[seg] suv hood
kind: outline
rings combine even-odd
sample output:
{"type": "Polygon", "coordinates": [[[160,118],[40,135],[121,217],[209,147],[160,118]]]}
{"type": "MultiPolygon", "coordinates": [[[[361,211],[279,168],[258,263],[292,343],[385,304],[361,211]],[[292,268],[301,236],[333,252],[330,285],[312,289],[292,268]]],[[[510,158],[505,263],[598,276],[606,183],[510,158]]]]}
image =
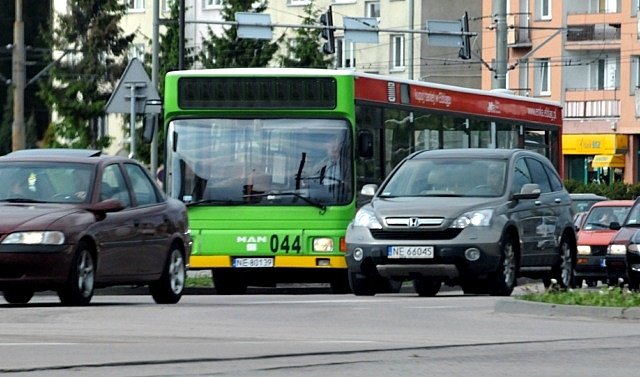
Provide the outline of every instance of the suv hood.
{"type": "Polygon", "coordinates": [[[407,197],[385,198],[378,197],[374,198],[370,204],[374,211],[380,216],[384,218],[391,217],[431,216],[441,218],[453,219],[465,212],[476,209],[491,208],[495,207],[505,202],[504,198],[451,197],[444,197],[407,197]]]}

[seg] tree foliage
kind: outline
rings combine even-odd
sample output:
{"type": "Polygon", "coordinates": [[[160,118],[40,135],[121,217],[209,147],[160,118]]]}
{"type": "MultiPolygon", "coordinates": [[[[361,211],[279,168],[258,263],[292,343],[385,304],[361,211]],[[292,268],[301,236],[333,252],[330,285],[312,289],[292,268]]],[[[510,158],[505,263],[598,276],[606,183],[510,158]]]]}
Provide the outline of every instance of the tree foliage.
{"type": "MultiPolygon", "coordinates": [[[[288,54],[278,56],[279,62],[282,67],[322,68],[329,68],[333,61],[332,57],[324,54],[321,50],[321,29],[309,28],[302,27],[295,30],[295,39],[283,39],[284,49],[288,54]]],[[[302,21],[302,25],[317,25],[321,11],[315,6],[312,0],[304,8],[304,16],[302,21]]]]}
{"type": "MultiPolygon", "coordinates": [[[[237,26],[225,27],[224,35],[218,36],[209,28],[208,35],[208,39],[203,41],[202,51],[199,54],[199,60],[202,64],[204,68],[224,68],[247,67],[265,67],[270,62],[278,48],[277,42],[255,39],[242,39],[237,37],[237,26]]],[[[225,21],[235,21],[235,12],[246,12],[261,13],[265,11],[267,6],[267,1],[241,0],[230,0],[226,1],[221,15],[225,21]]]]}
{"type": "Polygon", "coordinates": [[[58,23],[50,36],[52,48],[57,51],[64,51],[68,54],[50,69],[47,81],[41,85],[39,93],[41,97],[57,113],[57,118],[52,122],[45,138],[46,146],[59,146],[102,149],[109,145],[109,137],[99,134],[99,118],[104,115],[104,107],[127,63],[126,54],[135,35],[124,35],[119,23],[127,9],[126,4],[118,0],[69,0],[67,13],[58,17],[58,23]]]}

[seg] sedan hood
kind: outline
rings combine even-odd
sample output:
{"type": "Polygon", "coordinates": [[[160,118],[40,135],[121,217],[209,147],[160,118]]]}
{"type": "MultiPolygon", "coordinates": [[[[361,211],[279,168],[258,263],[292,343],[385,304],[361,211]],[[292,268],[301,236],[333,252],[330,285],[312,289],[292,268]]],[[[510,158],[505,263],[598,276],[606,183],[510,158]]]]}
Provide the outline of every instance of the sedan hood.
{"type": "Polygon", "coordinates": [[[0,203],[0,213],[2,213],[2,221],[0,221],[0,233],[7,233],[21,229],[27,230],[46,229],[55,221],[74,212],[78,212],[80,208],[76,206],[50,204],[28,203],[0,203]]]}
{"type": "Polygon", "coordinates": [[[408,197],[386,198],[377,197],[371,202],[371,206],[379,216],[386,218],[396,216],[405,217],[410,216],[431,217],[443,217],[449,219],[457,218],[461,214],[471,210],[485,208],[492,208],[499,204],[504,202],[504,198],[499,198],[494,202],[488,202],[486,198],[456,197],[408,197]]]}
{"type": "Polygon", "coordinates": [[[617,233],[617,231],[608,229],[606,230],[582,230],[578,232],[578,245],[588,245],[597,246],[608,245],[613,236],[617,233]]]}

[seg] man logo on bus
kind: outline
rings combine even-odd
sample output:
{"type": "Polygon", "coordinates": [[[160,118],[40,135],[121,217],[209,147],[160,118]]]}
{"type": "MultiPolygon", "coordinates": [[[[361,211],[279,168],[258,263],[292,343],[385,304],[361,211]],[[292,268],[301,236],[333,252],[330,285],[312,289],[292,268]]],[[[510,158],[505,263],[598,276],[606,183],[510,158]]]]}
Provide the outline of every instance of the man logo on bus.
{"type": "Polygon", "coordinates": [[[267,237],[265,236],[239,236],[235,239],[237,243],[266,243],[267,241],[267,237]]]}

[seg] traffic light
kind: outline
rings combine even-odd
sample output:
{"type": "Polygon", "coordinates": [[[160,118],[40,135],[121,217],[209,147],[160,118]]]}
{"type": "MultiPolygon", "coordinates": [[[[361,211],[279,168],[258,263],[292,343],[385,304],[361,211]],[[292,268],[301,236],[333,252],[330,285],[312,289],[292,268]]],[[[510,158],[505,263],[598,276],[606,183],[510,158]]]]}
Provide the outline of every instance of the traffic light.
{"type": "Polygon", "coordinates": [[[471,58],[471,50],[469,30],[469,26],[468,13],[465,11],[463,16],[461,20],[461,29],[462,33],[461,37],[462,41],[462,45],[459,51],[459,57],[462,59],[467,60],[471,58]]]}
{"type": "Polygon", "coordinates": [[[323,27],[321,33],[322,38],[326,40],[322,48],[323,53],[327,54],[331,54],[335,53],[335,43],[333,23],[331,6],[329,6],[327,11],[320,16],[320,22],[323,27]]]}

